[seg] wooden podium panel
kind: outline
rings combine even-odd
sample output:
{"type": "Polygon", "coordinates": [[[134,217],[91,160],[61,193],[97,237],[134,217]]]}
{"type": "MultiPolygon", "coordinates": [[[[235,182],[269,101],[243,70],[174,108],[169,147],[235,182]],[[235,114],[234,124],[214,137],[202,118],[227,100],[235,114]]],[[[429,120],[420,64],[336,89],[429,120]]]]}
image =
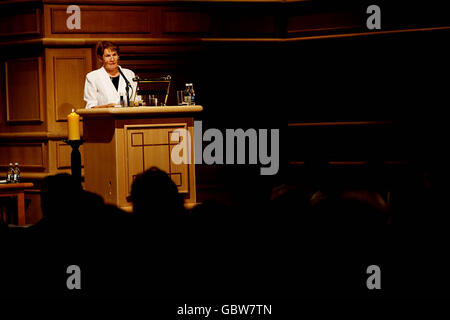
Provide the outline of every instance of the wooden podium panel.
{"type": "Polygon", "coordinates": [[[129,189],[131,192],[131,185],[134,180],[135,176],[151,166],[156,166],[169,174],[181,193],[189,193],[188,176],[189,170],[189,166],[186,164],[177,165],[170,161],[170,157],[173,147],[180,142],[179,135],[173,130],[178,129],[188,130],[188,122],[180,123],[167,124],[163,123],[158,124],[136,125],[125,125],[127,140],[127,146],[128,172],[127,176],[129,189]]]}
{"type": "Polygon", "coordinates": [[[178,188],[179,192],[183,194],[187,203],[196,203],[195,167],[193,155],[194,151],[194,126],[193,113],[203,111],[202,106],[186,106],[184,107],[144,107],[122,108],[82,109],[76,111],[83,117],[84,141],[84,165],[85,189],[103,196],[106,203],[111,203],[123,208],[130,207],[127,197],[131,191],[131,186],[136,176],[152,166],[156,167],[167,172],[178,188]],[[171,153],[173,149],[182,139],[177,129],[187,130],[191,136],[190,147],[186,149],[191,151],[191,163],[175,164],[171,159],[171,153]]]}

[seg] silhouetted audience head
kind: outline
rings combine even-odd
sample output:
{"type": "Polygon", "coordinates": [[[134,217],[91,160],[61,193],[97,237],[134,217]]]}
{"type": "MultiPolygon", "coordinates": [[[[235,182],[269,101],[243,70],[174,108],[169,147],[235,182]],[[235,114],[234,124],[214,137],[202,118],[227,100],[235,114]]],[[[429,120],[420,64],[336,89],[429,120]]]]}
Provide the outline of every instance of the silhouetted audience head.
{"type": "Polygon", "coordinates": [[[7,229],[8,227],[4,221],[0,219],[0,237],[5,234],[6,234],[6,233],[8,229],[7,229]]]}
{"type": "Polygon", "coordinates": [[[371,230],[383,228],[388,224],[388,210],[386,202],[378,193],[365,190],[353,190],[326,194],[319,192],[315,193],[311,198],[311,211],[312,215],[311,218],[313,222],[327,228],[337,228],[336,231],[343,230],[350,231],[371,230]]]}
{"type": "Polygon", "coordinates": [[[81,199],[82,191],[81,185],[75,178],[68,174],[64,173],[46,177],[42,182],[41,189],[41,206],[44,217],[53,219],[54,218],[63,218],[74,211],[81,199]]]}
{"type": "Polygon", "coordinates": [[[239,222],[233,214],[232,208],[220,202],[210,199],[212,200],[206,200],[199,204],[194,207],[190,212],[190,219],[193,223],[193,227],[196,231],[197,234],[202,234],[210,232],[217,233],[218,230],[222,230],[225,229],[228,233],[231,227],[235,227],[235,224],[239,222]]]}
{"type": "Polygon", "coordinates": [[[306,191],[296,186],[287,184],[283,184],[277,186],[273,188],[270,198],[272,211],[276,212],[277,215],[282,214],[284,218],[289,216],[294,217],[306,211],[308,205],[309,199],[307,195],[306,191]]]}
{"type": "Polygon", "coordinates": [[[433,203],[429,203],[426,197],[426,188],[424,171],[419,166],[410,164],[404,172],[400,172],[399,176],[391,191],[390,200],[390,206],[392,213],[392,222],[394,226],[406,230],[418,227],[422,228],[431,222],[435,224],[433,220],[434,215],[429,206],[433,203]]]}
{"type": "Polygon", "coordinates": [[[167,173],[155,167],[152,167],[136,177],[132,185],[131,196],[131,200],[133,204],[133,211],[136,217],[140,219],[151,220],[170,220],[177,216],[185,213],[184,204],[184,200],[181,194],[178,193],[177,187],[167,173]]]}

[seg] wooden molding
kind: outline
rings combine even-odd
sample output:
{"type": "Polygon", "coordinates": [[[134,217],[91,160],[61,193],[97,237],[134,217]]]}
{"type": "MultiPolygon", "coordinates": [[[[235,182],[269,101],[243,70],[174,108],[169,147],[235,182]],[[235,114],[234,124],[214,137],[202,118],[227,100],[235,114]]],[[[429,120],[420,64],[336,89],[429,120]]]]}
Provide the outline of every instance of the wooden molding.
{"type": "MultiPolygon", "coordinates": [[[[59,172],[22,172],[21,174],[21,178],[27,180],[41,180],[49,176],[55,175],[57,173],[61,173],[59,172]]],[[[61,171],[64,172],[66,171],[61,171]]],[[[69,171],[68,173],[70,173],[69,171]]]]}
{"type": "Polygon", "coordinates": [[[67,134],[62,134],[50,132],[17,132],[13,133],[0,133],[0,141],[3,140],[60,140],[65,139],[67,138],[67,134]]]}
{"type": "Polygon", "coordinates": [[[361,15],[357,12],[333,12],[331,13],[321,13],[315,14],[297,15],[287,18],[287,25],[286,30],[287,34],[302,33],[321,31],[342,30],[346,29],[353,30],[359,30],[361,27],[361,15]]]}
{"type": "Polygon", "coordinates": [[[450,26],[446,26],[442,27],[415,28],[389,30],[384,31],[382,30],[374,32],[364,32],[342,33],[338,34],[316,35],[307,35],[296,37],[291,37],[284,40],[284,42],[295,42],[307,40],[327,39],[336,38],[347,38],[351,37],[372,36],[376,36],[392,34],[397,34],[417,32],[422,32],[441,31],[450,30],[450,26]]]}
{"type": "MultiPolygon", "coordinates": [[[[143,4],[154,4],[187,3],[250,3],[273,3],[296,2],[307,2],[312,0],[95,0],[96,4],[107,5],[119,4],[121,5],[126,4],[130,5],[143,4]]],[[[44,0],[5,0],[1,3],[6,5],[26,3],[48,2],[44,0]]],[[[52,0],[51,3],[56,4],[73,4],[74,2],[70,0],[52,0]]],[[[77,0],[76,3],[81,4],[92,4],[94,1],[92,0],[77,0]]]]}
{"type": "Polygon", "coordinates": [[[314,122],[294,123],[290,123],[289,122],[288,127],[297,127],[316,126],[350,126],[371,125],[380,125],[393,124],[393,121],[337,121],[335,122],[314,122]]]}
{"type": "Polygon", "coordinates": [[[219,37],[213,36],[211,37],[187,36],[144,38],[132,37],[128,38],[122,37],[115,37],[110,34],[103,37],[79,37],[75,38],[67,37],[60,37],[56,38],[46,37],[39,39],[25,39],[9,40],[0,42],[0,48],[7,48],[11,46],[21,46],[25,47],[30,46],[59,47],[93,47],[99,41],[111,41],[121,45],[180,45],[184,44],[193,45],[215,43],[293,43],[302,41],[324,39],[344,38],[374,36],[419,32],[450,31],[450,26],[438,27],[414,28],[390,30],[382,30],[374,32],[347,32],[341,33],[313,35],[309,34],[302,34],[301,36],[293,35],[286,38],[276,37],[219,37]]]}
{"type": "MultiPolygon", "coordinates": [[[[363,166],[368,164],[370,162],[366,161],[330,161],[327,163],[331,166],[363,166]]],[[[404,165],[408,164],[408,161],[392,161],[388,160],[390,161],[383,161],[383,164],[386,165],[391,166],[404,165]]],[[[305,165],[305,161],[291,161],[290,160],[289,165],[298,166],[296,165],[301,166],[305,165]]]]}

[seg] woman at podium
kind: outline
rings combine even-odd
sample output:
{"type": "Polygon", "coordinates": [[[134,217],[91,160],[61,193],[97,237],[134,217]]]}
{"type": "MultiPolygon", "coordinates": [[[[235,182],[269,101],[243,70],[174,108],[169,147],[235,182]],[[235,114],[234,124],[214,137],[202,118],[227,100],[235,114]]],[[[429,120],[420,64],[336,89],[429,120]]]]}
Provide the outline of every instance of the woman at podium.
{"type": "Polygon", "coordinates": [[[118,65],[119,59],[119,47],[111,42],[107,41],[100,41],[96,47],[96,52],[97,56],[102,62],[102,67],[87,74],[86,77],[84,91],[84,99],[86,102],[86,108],[103,108],[112,107],[123,103],[125,104],[132,100],[136,90],[137,84],[132,80],[135,76],[134,72],[128,69],[122,68],[118,65]]]}

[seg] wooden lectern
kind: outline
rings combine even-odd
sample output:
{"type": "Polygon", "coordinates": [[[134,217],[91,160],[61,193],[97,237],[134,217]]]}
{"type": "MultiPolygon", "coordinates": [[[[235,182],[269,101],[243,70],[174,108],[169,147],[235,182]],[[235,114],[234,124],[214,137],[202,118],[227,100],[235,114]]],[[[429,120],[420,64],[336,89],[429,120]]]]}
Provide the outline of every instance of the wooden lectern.
{"type": "Polygon", "coordinates": [[[127,200],[131,190],[131,186],[135,177],[150,167],[155,166],[167,172],[178,187],[179,192],[183,194],[186,203],[196,203],[195,167],[194,160],[194,124],[193,115],[203,110],[202,106],[166,106],[162,107],[97,108],[91,109],[78,109],[77,113],[83,117],[84,167],[85,190],[101,195],[106,203],[114,204],[124,209],[131,209],[131,204],[127,200]],[[191,159],[190,163],[175,164],[171,159],[171,153],[173,149],[182,139],[176,129],[183,129],[189,132],[191,139],[190,143],[191,159]]]}

